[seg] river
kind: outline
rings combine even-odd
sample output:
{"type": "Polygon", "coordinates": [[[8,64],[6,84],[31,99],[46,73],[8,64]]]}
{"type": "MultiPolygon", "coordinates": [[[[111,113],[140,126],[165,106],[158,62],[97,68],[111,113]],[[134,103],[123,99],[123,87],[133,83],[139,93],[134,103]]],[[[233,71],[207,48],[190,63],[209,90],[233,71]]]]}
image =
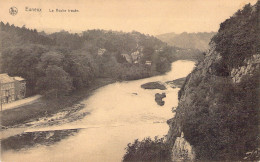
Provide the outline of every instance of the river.
{"type": "MultiPolygon", "coordinates": [[[[66,161],[70,161],[109,162],[121,161],[125,151],[124,149],[128,143],[132,142],[136,139],[142,139],[149,136],[152,137],[157,136],[161,137],[167,134],[168,128],[166,121],[173,117],[172,108],[177,106],[178,102],[178,88],[172,88],[167,85],[167,90],[146,90],[139,87],[146,82],[159,81],[164,82],[169,81],[187,76],[195,66],[193,61],[177,61],[172,64],[172,70],[164,75],[139,80],[124,82],[119,82],[111,84],[96,90],[94,94],[81,102],[86,106],[78,113],[90,112],[90,114],[79,120],[73,122],[62,124],[37,128],[29,128],[24,132],[41,132],[53,130],[76,129],[78,133],[74,133],[66,138],[52,144],[46,145],[38,143],[32,147],[28,147],[17,150],[12,150],[2,151],[2,161],[11,162],[20,161],[33,162],[50,161],[55,162],[66,161]],[[159,106],[154,100],[154,94],[165,92],[167,97],[164,98],[165,106],[159,106]]],[[[49,137],[54,135],[50,133],[49,137]]]]}

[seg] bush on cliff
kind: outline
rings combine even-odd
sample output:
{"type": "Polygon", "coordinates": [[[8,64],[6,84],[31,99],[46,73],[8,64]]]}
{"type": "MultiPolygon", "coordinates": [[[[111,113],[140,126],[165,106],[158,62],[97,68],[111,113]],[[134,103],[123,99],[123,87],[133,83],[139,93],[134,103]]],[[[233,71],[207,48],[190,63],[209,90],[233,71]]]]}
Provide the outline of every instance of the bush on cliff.
{"type": "Polygon", "coordinates": [[[256,50],[259,45],[259,35],[257,38],[258,28],[259,12],[259,5],[254,8],[248,3],[242,10],[238,10],[233,17],[221,23],[220,28],[218,32],[212,39],[216,44],[216,51],[220,53],[223,58],[223,62],[221,66],[230,69],[234,67],[241,66],[246,58],[250,57],[252,53],[256,53],[256,50]],[[252,14],[253,10],[258,10],[258,11],[254,11],[254,14],[252,14]]]}
{"type": "Polygon", "coordinates": [[[164,138],[162,138],[158,139],[156,136],[154,140],[148,137],[140,141],[137,139],[131,144],[130,142],[125,150],[127,151],[123,158],[123,161],[126,162],[164,162],[171,161],[171,153],[169,144],[166,143],[164,138]]]}

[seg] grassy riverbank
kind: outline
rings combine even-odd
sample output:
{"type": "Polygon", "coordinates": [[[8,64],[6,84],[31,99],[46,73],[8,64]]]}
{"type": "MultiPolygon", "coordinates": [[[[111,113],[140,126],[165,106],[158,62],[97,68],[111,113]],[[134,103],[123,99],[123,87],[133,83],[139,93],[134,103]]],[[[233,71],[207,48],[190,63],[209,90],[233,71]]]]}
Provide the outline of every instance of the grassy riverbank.
{"type": "Polygon", "coordinates": [[[101,87],[115,82],[116,80],[109,78],[97,78],[91,87],[79,90],[73,93],[69,96],[65,96],[61,98],[53,99],[46,99],[42,98],[38,100],[38,101],[31,104],[22,106],[14,109],[6,110],[0,113],[1,122],[1,126],[8,127],[26,123],[30,121],[35,120],[42,117],[49,116],[58,112],[69,109],[71,106],[90,96],[93,92],[95,90],[101,87]]]}

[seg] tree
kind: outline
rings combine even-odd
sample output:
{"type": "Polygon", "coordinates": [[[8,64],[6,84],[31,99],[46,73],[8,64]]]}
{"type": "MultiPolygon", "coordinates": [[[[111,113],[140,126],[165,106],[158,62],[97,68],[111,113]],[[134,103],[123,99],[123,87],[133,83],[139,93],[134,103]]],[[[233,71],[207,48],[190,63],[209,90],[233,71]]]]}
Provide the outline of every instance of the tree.
{"type": "Polygon", "coordinates": [[[54,65],[61,66],[62,64],[62,62],[64,58],[62,54],[57,52],[52,51],[48,51],[50,52],[47,52],[43,54],[42,55],[40,59],[41,61],[38,66],[38,68],[43,69],[41,70],[46,70],[46,68],[50,65],[54,65]]]}
{"type": "Polygon", "coordinates": [[[75,51],[71,53],[65,55],[63,63],[63,69],[67,72],[68,72],[71,77],[72,77],[73,85],[74,88],[79,89],[83,87],[85,87],[90,86],[92,82],[98,73],[97,71],[99,70],[97,67],[96,62],[93,60],[92,55],[89,54],[84,51],[75,51]]]}
{"type": "Polygon", "coordinates": [[[35,94],[35,88],[36,82],[39,76],[39,73],[37,68],[36,68],[40,60],[41,55],[46,52],[47,49],[41,46],[35,45],[29,45],[31,46],[10,48],[3,51],[1,59],[2,61],[1,66],[3,67],[1,68],[2,72],[7,73],[12,76],[20,76],[26,79],[27,90],[26,91],[28,96],[35,94]]]}
{"type": "Polygon", "coordinates": [[[47,96],[54,96],[56,97],[65,95],[72,90],[72,80],[68,73],[63,70],[62,68],[55,65],[49,65],[46,70],[46,75],[38,80],[37,85],[37,87],[41,94],[43,94],[47,96]]]}

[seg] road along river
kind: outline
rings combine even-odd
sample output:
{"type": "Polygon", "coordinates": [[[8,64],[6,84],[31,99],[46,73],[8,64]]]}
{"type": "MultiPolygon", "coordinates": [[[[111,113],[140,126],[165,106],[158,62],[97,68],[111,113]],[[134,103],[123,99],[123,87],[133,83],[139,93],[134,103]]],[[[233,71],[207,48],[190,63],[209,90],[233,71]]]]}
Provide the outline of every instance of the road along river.
{"type": "Polygon", "coordinates": [[[136,139],[142,139],[149,136],[152,137],[157,136],[161,137],[167,134],[168,128],[166,121],[173,117],[172,108],[177,106],[178,102],[178,88],[172,88],[167,85],[167,90],[146,90],[141,88],[141,85],[148,82],[158,81],[163,82],[169,81],[187,76],[191,72],[195,65],[193,61],[177,61],[172,64],[172,70],[164,75],[133,81],[114,83],[98,89],[93,95],[82,102],[85,106],[79,113],[83,113],[90,112],[90,114],[79,120],[73,122],[62,124],[32,128],[26,130],[28,137],[16,137],[21,138],[18,142],[30,139],[23,147],[16,150],[10,149],[6,150],[2,150],[1,161],[11,162],[20,161],[33,162],[50,161],[55,162],[66,161],[73,162],[71,161],[108,162],[112,162],[121,161],[125,151],[124,149],[128,143],[132,142],[136,139]],[[155,93],[161,93],[166,92],[165,106],[159,106],[154,100],[155,93]],[[55,134],[60,130],[70,130],[69,135],[67,132],[67,137],[62,139],[58,139],[60,134],[55,134]],[[46,141],[53,139],[54,141],[47,144],[41,142],[42,137],[46,141]],[[28,143],[33,143],[30,148],[28,143]],[[42,132],[45,132],[44,136],[42,132]]]}

